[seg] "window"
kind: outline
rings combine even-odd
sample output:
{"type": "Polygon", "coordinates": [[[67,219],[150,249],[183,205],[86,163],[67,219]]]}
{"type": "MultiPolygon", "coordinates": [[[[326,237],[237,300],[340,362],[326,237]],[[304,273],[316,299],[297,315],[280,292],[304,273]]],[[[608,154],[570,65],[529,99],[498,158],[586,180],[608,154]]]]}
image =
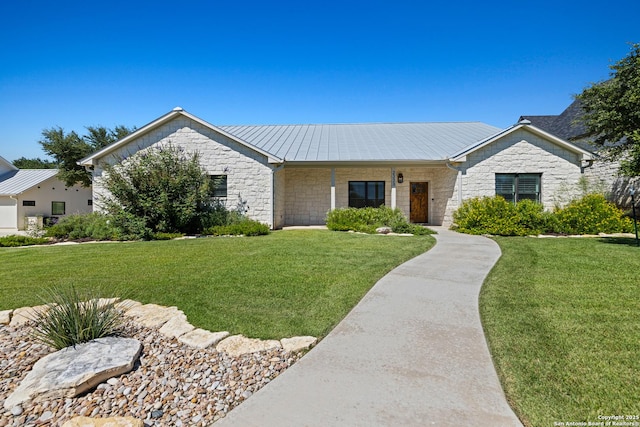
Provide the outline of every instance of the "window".
{"type": "Polygon", "coordinates": [[[227,197],[227,175],[211,175],[210,178],[213,191],[213,197],[227,197]]]}
{"type": "Polygon", "coordinates": [[[93,205],[93,201],[92,199],[88,199],[88,203],[87,204],[88,206],[92,206],[93,205]]]}
{"type": "Polygon", "coordinates": [[[29,206],[34,207],[36,206],[36,202],[33,200],[23,200],[22,202],[22,206],[29,206]]]}
{"type": "Polygon", "coordinates": [[[65,202],[57,201],[53,201],[51,207],[52,215],[65,215],[65,202]]]}
{"type": "Polygon", "coordinates": [[[349,181],[349,207],[354,207],[358,208],[365,207],[379,207],[384,204],[385,198],[385,181],[349,181]]]}
{"type": "Polygon", "coordinates": [[[496,195],[500,195],[509,201],[516,202],[526,199],[532,200],[540,203],[541,174],[495,174],[495,181],[496,195]]]}

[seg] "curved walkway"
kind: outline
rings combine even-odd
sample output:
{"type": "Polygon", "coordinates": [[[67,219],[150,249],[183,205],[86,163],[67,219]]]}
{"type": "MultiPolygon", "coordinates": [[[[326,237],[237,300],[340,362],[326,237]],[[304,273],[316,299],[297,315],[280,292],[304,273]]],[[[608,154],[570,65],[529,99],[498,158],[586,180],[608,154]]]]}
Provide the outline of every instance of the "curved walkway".
{"type": "Polygon", "coordinates": [[[309,353],[275,380],[217,422],[216,426],[456,426],[466,425],[487,426],[522,426],[505,399],[485,341],[478,310],[478,295],[485,277],[500,256],[500,249],[494,241],[483,237],[458,234],[436,226],[438,233],[436,246],[429,251],[401,265],[381,279],[337,327],[309,353]]]}

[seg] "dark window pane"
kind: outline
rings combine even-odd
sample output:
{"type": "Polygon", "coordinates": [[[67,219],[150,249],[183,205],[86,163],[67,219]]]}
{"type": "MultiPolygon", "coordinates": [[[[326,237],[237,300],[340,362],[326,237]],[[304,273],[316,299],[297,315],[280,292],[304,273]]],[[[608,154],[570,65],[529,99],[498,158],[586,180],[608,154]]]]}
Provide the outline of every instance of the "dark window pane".
{"type": "Polygon", "coordinates": [[[212,191],[214,197],[227,197],[227,175],[211,175],[210,177],[211,181],[212,191]]]}
{"type": "Polygon", "coordinates": [[[65,215],[65,202],[56,201],[52,201],[52,215],[65,215]]]}
{"type": "Polygon", "coordinates": [[[354,207],[358,208],[365,207],[378,207],[384,204],[384,181],[349,181],[349,207],[354,207]]]}
{"type": "Polygon", "coordinates": [[[36,206],[36,202],[32,200],[23,200],[22,205],[23,206],[32,206],[30,207],[36,206]]]}

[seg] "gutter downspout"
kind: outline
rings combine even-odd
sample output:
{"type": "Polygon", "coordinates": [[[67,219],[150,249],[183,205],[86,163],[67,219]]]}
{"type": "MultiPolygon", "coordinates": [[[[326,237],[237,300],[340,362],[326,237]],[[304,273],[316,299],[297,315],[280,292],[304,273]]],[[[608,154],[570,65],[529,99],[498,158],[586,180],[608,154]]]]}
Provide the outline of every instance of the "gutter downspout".
{"type": "Polygon", "coordinates": [[[445,163],[448,168],[457,172],[457,176],[458,196],[458,206],[459,208],[462,204],[462,172],[461,168],[453,166],[448,158],[445,163]]]}
{"type": "Polygon", "coordinates": [[[276,172],[284,168],[284,163],[283,163],[276,167],[272,170],[272,197],[271,220],[271,228],[275,230],[275,215],[276,199],[275,176],[276,172]]]}

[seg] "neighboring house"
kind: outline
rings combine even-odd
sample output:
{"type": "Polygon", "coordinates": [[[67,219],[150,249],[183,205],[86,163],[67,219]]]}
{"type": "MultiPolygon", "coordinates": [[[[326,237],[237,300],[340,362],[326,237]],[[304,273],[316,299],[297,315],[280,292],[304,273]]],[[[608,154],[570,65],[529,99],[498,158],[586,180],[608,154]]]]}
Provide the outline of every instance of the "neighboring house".
{"type": "MultiPolygon", "coordinates": [[[[528,120],[535,126],[574,144],[586,150],[597,153],[599,148],[591,144],[587,135],[587,129],[581,119],[584,113],[579,100],[576,100],[559,115],[533,115],[521,116],[519,120],[528,120]]],[[[584,175],[589,181],[592,187],[597,190],[602,190],[608,193],[609,198],[619,206],[629,208],[631,204],[629,189],[637,180],[618,175],[620,166],[619,161],[609,161],[600,158],[593,166],[586,169],[584,175]]]]}
{"type": "Polygon", "coordinates": [[[78,162],[93,171],[94,200],[97,204],[104,192],[101,182],[105,164],[115,164],[145,148],[170,144],[200,154],[202,165],[208,174],[218,178],[217,194],[231,209],[241,204],[249,216],[276,228],[288,225],[324,224],[327,211],[335,208],[385,205],[401,209],[412,222],[436,225],[451,223],[453,213],[465,198],[500,194],[511,200],[535,199],[552,208],[554,195],[566,182],[577,182],[593,159],[592,153],[531,125],[525,121],[503,130],[478,122],[452,123],[402,123],[236,126],[213,126],[179,107],[123,138],[78,162]]]}
{"type": "Polygon", "coordinates": [[[0,230],[12,230],[25,229],[25,217],[49,217],[58,218],[73,213],[87,213],[92,211],[92,190],[78,185],[67,188],[63,182],[56,178],[58,170],[52,169],[19,169],[0,156],[0,230]]]}

